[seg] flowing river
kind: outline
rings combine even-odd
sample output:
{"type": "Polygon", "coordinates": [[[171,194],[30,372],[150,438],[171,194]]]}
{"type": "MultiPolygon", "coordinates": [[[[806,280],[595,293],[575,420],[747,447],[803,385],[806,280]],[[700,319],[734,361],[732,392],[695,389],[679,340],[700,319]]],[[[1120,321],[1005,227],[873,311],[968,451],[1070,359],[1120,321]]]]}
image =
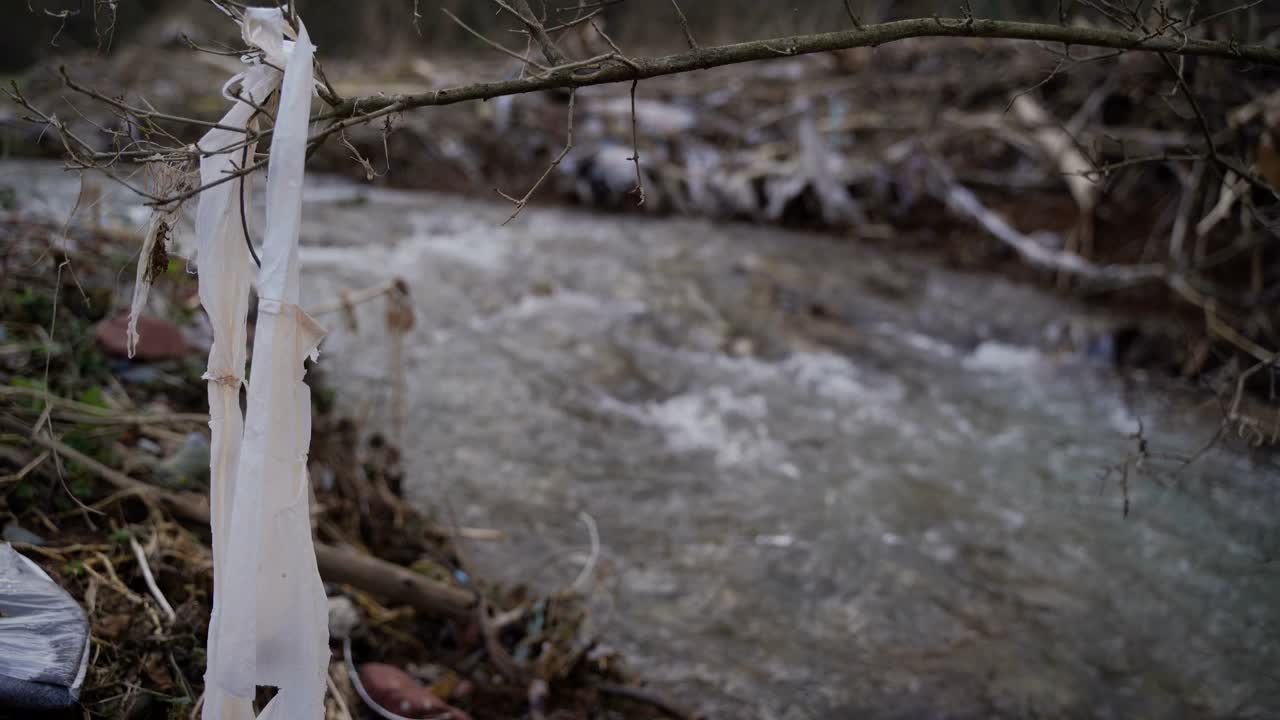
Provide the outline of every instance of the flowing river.
{"type": "MultiPolygon", "coordinates": [[[[553,590],[575,584],[589,594],[600,636],[665,694],[714,718],[1119,718],[1280,717],[1280,463],[1272,453],[1218,447],[1184,465],[1215,433],[1218,407],[1211,399],[1158,379],[1119,376],[1107,361],[1109,322],[1063,300],[993,278],[949,272],[928,260],[831,237],[735,224],[598,214],[533,207],[504,227],[510,206],[441,195],[380,190],[311,177],[303,229],[304,302],[312,307],[398,276],[409,284],[415,323],[395,350],[381,299],[356,307],[354,326],[330,313],[320,363],[346,413],[401,436],[412,500],[462,524],[504,529],[506,542],[467,542],[467,558],[482,576],[553,590]]],[[[0,185],[10,185],[32,213],[64,218],[76,195],[76,181],[49,164],[0,163],[0,185]]],[[[136,225],[137,204],[107,190],[104,202],[136,225]]]]}

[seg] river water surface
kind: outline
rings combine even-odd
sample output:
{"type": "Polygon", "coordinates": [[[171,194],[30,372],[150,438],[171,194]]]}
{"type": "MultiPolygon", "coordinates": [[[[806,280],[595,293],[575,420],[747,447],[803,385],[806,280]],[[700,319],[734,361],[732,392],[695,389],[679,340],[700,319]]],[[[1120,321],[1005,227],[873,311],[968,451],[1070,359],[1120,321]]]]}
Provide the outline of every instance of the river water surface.
{"type": "MultiPolygon", "coordinates": [[[[304,303],[331,302],[339,291],[402,277],[410,286],[416,324],[403,341],[398,382],[381,301],[358,306],[354,329],[333,313],[320,361],[347,412],[387,428],[397,394],[405,407],[401,430],[413,499],[439,514],[446,498],[461,524],[505,529],[508,541],[467,543],[468,558],[484,575],[555,590],[576,580],[589,591],[601,636],[664,693],[715,718],[1280,717],[1280,463],[1266,453],[1217,448],[1187,467],[1168,454],[1191,454],[1214,434],[1216,405],[1183,389],[1145,378],[1120,378],[1104,361],[1105,339],[1061,351],[1061,337],[1085,337],[1107,323],[1063,301],[995,279],[948,272],[925,260],[826,237],[737,225],[530,208],[505,227],[509,206],[437,195],[373,190],[313,177],[304,220],[304,303]],[[591,573],[580,578],[593,528],[600,544],[591,573]],[[1128,513],[1116,472],[1128,467],[1128,513]],[[1151,452],[1139,454],[1139,427],[1151,452]]],[[[29,212],[66,213],[75,184],[48,165],[6,164],[0,179],[33,200],[29,212]]]]}

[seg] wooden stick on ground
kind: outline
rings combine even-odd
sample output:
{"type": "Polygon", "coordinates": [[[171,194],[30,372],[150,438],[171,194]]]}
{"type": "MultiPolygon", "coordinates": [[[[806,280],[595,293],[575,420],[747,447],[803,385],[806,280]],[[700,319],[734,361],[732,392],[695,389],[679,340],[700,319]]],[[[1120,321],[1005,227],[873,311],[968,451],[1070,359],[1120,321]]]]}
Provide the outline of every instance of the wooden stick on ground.
{"type": "Polygon", "coordinates": [[[144,581],[150,593],[164,612],[170,623],[173,623],[176,619],[175,611],[156,583],[150,567],[146,560],[145,553],[142,547],[134,537],[130,536],[129,541],[130,546],[136,560],[143,573],[144,581]]]}
{"type": "Polygon", "coordinates": [[[691,713],[677,707],[664,697],[643,688],[633,686],[605,683],[598,687],[600,692],[651,706],[663,714],[675,720],[702,720],[702,715],[691,713]]]}

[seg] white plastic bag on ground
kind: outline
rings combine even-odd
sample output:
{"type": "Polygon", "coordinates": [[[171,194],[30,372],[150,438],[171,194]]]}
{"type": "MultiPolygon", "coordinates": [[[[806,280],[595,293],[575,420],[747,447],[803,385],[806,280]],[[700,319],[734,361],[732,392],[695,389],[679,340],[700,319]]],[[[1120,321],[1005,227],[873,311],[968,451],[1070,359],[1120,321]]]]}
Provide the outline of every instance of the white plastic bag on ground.
{"type": "Polygon", "coordinates": [[[17,707],[39,709],[66,707],[76,702],[88,666],[89,630],[87,618],[77,602],[38,566],[7,544],[0,544],[0,709],[17,707]]]}

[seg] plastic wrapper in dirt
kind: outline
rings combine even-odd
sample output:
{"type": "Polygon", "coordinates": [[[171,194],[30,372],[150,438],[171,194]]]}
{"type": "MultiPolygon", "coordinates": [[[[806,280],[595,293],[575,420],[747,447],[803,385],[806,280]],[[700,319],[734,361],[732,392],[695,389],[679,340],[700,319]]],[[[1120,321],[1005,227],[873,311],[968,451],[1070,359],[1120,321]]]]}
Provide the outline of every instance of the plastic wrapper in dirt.
{"type": "Polygon", "coordinates": [[[0,544],[0,709],[12,707],[42,709],[65,707],[77,701],[87,667],[89,626],[85,613],[68,593],[52,581],[42,569],[8,544],[0,544]]]}

